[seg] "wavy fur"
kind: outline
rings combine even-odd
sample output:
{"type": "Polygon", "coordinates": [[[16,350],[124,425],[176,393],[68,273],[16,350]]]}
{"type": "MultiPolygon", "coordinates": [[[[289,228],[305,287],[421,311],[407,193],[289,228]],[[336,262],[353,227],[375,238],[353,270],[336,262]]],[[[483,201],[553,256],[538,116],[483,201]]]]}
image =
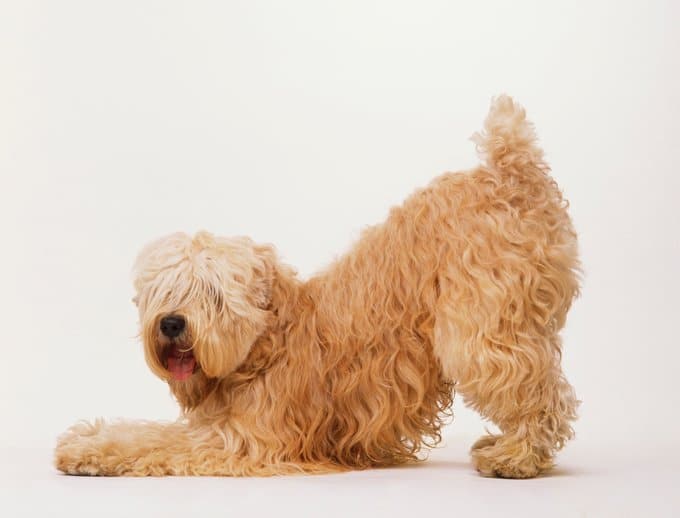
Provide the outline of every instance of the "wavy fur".
{"type": "Polygon", "coordinates": [[[350,252],[305,283],[277,259],[273,247],[257,245],[247,238],[218,238],[203,232],[193,237],[176,233],[144,248],[134,269],[146,359],[154,373],[167,380],[184,413],[177,423],[113,422],[80,423],[58,439],[56,466],[66,473],[100,475],[266,475],[297,472],[323,472],[391,465],[416,460],[422,447],[438,443],[442,423],[450,413],[454,383],[468,404],[498,425],[501,434],[483,437],[472,448],[473,461],[481,474],[521,478],[534,476],[552,465],[553,456],[571,436],[577,401],[560,368],[561,346],[558,334],[578,288],[576,238],[561,193],[551,176],[523,110],[505,95],[494,100],[483,132],[474,137],[484,163],[473,171],[442,175],[392,210],[386,222],[367,229],[350,252]],[[177,340],[192,350],[199,367],[187,381],[173,381],[162,358],[169,341],[159,330],[159,319],[170,314],[183,315],[188,327],[177,340]]]}

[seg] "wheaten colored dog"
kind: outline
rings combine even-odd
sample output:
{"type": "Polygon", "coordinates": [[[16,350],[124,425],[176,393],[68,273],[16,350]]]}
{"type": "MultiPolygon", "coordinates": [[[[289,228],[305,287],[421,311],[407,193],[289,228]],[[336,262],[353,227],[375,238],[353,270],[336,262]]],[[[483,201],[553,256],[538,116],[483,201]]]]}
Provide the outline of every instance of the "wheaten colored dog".
{"type": "Polygon", "coordinates": [[[481,474],[518,478],[532,477],[552,466],[554,454],[571,436],[577,401],[560,368],[561,345],[558,333],[579,287],[576,237],[562,196],[545,163],[523,109],[504,96],[494,101],[483,133],[474,136],[484,164],[471,171],[440,176],[392,210],[386,222],[367,229],[352,250],[321,273],[304,282],[278,260],[272,246],[255,244],[249,238],[221,238],[202,232],[193,236],[174,234],[150,244],[141,253],[135,266],[135,282],[146,360],[154,374],[167,380],[182,409],[182,418],[174,423],[100,421],[75,425],[58,440],[55,466],[65,473],[95,475],[265,475],[299,472],[323,472],[391,465],[416,460],[419,449],[436,444],[452,402],[454,386],[468,404],[497,425],[501,433],[482,437],[472,448],[472,460],[481,474]]]}

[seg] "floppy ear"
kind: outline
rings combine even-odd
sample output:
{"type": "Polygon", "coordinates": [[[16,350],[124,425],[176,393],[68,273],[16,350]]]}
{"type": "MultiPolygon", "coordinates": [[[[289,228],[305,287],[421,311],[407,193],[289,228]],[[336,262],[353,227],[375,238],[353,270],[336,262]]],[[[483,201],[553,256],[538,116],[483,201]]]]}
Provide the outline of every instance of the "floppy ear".
{"type": "Polygon", "coordinates": [[[196,351],[201,367],[210,378],[223,377],[234,371],[246,358],[253,344],[266,329],[270,315],[270,306],[275,265],[275,254],[272,247],[264,245],[256,245],[248,238],[217,238],[214,242],[214,249],[217,253],[211,262],[210,275],[212,284],[218,292],[221,302],[211,323],[198,328],[207,333],[199,339],[200,345],[196,351]]]}
{"type": "Polygon", "coordinates": [[[266,317],[259,315],[255,318],[238,318],[234,320],[227,320],[223,322],[216,336],[210,337],[206,340],[201,341],[194,349],[202,369],[209,378],[222,378],[227,376],[238,368],[248,355],[252,346],[258,338],[266,329],[266,317]]]}

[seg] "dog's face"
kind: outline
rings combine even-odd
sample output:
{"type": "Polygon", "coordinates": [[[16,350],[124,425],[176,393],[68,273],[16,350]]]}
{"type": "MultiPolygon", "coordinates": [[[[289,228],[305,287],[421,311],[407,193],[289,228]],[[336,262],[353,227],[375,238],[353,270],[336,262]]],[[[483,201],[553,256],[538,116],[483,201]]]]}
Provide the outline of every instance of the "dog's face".
{"type": "Polygon", "coordinates": [[[228,375],[245,359],[252,345],[267,326],[272,277],[273,252],[270,247],[257,246],[249,238],[219,238],[201,231],[193,237],[179,233],[162,238],[146,246],[139,255],[134,268],[134,285],[137,293],[134,300],[138,307],[146,360],[153,372],[164,380],[184,381],[200,370],[209,378],[219,378],[228,375]]]}

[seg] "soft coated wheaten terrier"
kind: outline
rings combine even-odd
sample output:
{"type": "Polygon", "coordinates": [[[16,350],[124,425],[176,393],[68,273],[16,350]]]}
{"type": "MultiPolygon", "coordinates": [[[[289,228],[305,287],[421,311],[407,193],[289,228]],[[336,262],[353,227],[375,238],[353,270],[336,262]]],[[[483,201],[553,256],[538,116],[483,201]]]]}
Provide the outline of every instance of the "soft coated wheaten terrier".
{"type": "Polygon", "coordinates": [[[421,447],[435,444],[452,403],[454,386],[465,402],[497,425],[500,433],[481,437],[470,450],[474,465],[484,475],[518,478],[532,477],[552,466],[554,454],[571,438],[577,400],[560,367],[561,352],[560,331],[578,288],[577,240],[562,194],[551,176],[524,110],[505,95],[493,101],[483,132],[474,136],[484,164],[470,171],[442,175],[392,210],[385,223],[368,228],[350,252],[307,281],[298,280],[293,270],[279,262],[272,246],[256,244],[247,238],[220,238],[204,232],[195,235],[173,234],[148,245],[139,255],[134,272],[145,357],[152,371],[167,382],[182,408],[182,417],[174,423],[103,421],[77,424],[59,438],[56,450],[56,468],[68,474],[107,475],[266,475],[299,472],[324,472],[399,464],[416,459],[421,447]]]}

